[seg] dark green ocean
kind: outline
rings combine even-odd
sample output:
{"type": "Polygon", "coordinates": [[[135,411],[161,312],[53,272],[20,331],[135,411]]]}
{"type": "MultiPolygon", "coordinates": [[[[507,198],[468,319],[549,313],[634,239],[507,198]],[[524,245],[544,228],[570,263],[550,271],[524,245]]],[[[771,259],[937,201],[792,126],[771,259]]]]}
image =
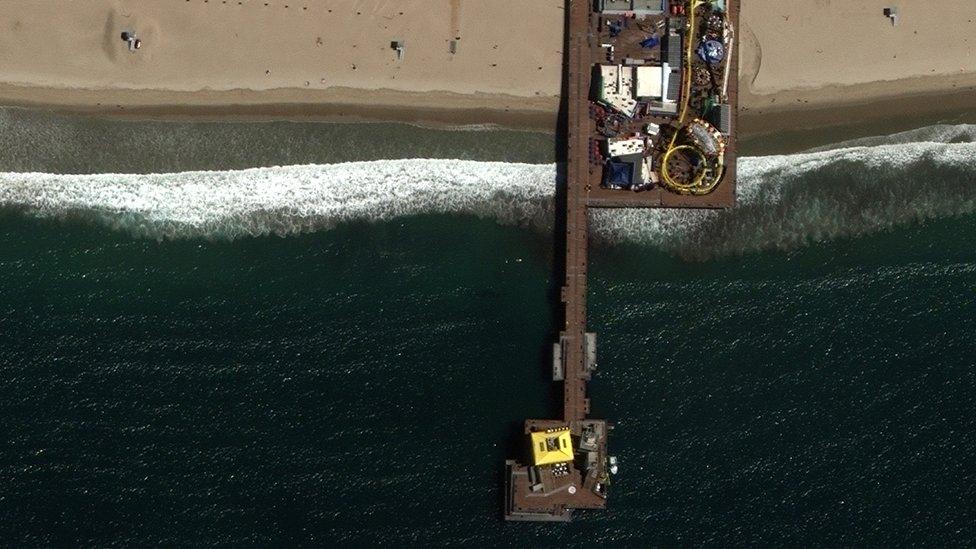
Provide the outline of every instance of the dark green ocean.
{"type": "Polygon", "coordinates": [[[519,429],[524,418],[559,415],[558,386],[548,380],[548,352],[559,322],[552,221],[556,144],[550,135],[488,129],[456,131],[387,124],[216,123],[113,121],[0,109],[0,546],[519,546],[972,546],[976,541],[976,314],[976,127],[936,125],[807,151],[791,150],[774,136],[749,141],[740,167],[740,207],[730,212],[620,212],[593,216],[589,327],[599,333],[599,370],[590,386],[595,416],[616,422],[609,448],[620,460],[608,511],[581,513],[571,524],[504,523],[501,519],[503,460],[520,452],[519,429]]]}

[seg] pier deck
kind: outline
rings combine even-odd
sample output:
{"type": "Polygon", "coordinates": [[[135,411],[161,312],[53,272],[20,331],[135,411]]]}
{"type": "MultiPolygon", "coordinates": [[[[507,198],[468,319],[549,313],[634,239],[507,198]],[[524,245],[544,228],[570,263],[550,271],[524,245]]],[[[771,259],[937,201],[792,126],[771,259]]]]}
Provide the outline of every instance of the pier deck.
{"type": "MultiPolygon", "coordinates": [[[[596,366],[595,334],[587,334],[588,209],[593,208],[653,208],[662,207],[717,208],[733,206],[735,199],[735,107],[737,103],[737,44],[727,40],[726,89],[720,99],[731,106],[731,119],[720,141],[724,148],[724,169],[705,192],[679,192],[660,184],[624,189],[605,186],[605,161],[598,147],[607,145],[605,109],[594,100],[594,78],[600,65],[613,64],[623,67],[639,55],[642,63],[661,64],[666,56],[662,46],[660,51],[644,51],[637,43],[655,30],[683,23],[683,18],[670,12],[676,4],[695,11],[698,0],[664,0],[662,14],[602,14],[600,0],[567,0],[568,33],[566,39],[567,103],[567,172],[565,199],[565,281],[560,293],[565,312],[564,323],[554,350],[553,379],[563,381],[563,416],[561,420],[526,420],[524,429],[525,435],[569,430],[574,441],[572,460],[555,467],[526,465],[517,460],[506,460],[505,520],[570,521],[573,509],[600,509],[606,507],[609,476],[607,437],[612,425],[602,420],[587,419],[591,409],[586,387],[596,366]],[[621,25],[615,37],[607,34],[611,23],[621,25]],[[618,47],[607,48],[608,42],[618,47]]],[[[675,127],[673,135],[684,129],[682,116],[657,113],[646,110],[625,118],[615,135],[638,136],[647,126],[675,127]]],[[[726,0],[724,16],[733,36],[738,23],[738,0],[726,0]]],[[[675,148],[676,137],[664,148],[664,138],[644,134],[646,148],[657,142],[658,151],[667,162],[669,148],[675,148]]],[[[682,94],[691,97],[689,50],[685,50],[681,69],[689,71],[688,91],[682,94]]],[[[636,2],[631,5],[648,5],[654,2],[636,2]]],[[[654,170],[660,170],[660,157],[654,170]]],[[[701,73],[701,62],[694,67],[701,73]]],[[[649,151],[644,157],[654,159],[649,151]]]]}

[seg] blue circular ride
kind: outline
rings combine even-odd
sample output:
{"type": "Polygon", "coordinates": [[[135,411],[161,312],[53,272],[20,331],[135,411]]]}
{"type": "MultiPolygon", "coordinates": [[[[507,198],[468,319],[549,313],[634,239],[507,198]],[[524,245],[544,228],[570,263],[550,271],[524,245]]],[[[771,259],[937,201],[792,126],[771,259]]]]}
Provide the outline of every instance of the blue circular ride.
{"type": "Polygon", "coordinates": [[[715,64],[720,62],[724,59],[725,53],[724,45],[720,42],[716,40],[706,40],[701,43],[696,51],[699,57],[704,61],[710,64],[715,64]]]}

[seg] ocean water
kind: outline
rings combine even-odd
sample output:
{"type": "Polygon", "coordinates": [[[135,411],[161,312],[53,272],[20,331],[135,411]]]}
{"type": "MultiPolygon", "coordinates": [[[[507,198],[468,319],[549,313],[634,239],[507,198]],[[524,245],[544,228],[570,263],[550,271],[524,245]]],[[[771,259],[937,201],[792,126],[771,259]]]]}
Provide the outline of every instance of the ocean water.
{"type": "Polygon", "coordinates": [[[521,420],[558,414],[558,386],[547,380],[546,360],[558,320],[551,204],[557,173],[552,135],[487,129],[455,131],[388,125],[105,121],[0,109],[0,540],[5,545],[373,545],[574,546],[593,545],[972,545],[976,537],[974,316],[976,209],[976,127],[938,126],[741,161],[740,207],[724,212],[625,211],[592,216],[590,328],[599,333],[599,370],[591,387],[595,415],[616,422],[610,448],[621,461],[607,512],[582,513],[569,525],[507,524],[501,521],[502,461],[519,453],[521,420]]]}

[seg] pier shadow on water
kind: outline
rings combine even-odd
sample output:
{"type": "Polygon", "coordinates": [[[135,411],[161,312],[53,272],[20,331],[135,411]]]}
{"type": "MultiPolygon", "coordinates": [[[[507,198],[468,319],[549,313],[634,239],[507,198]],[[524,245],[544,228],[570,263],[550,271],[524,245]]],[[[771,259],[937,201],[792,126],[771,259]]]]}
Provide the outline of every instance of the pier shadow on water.
{"type": "MultiPolygon", "coordinates": [[[[535,369],[542,382],[549,384],[550,389],[545,396],[549,417],[555,418],[562,416],[562,384],[552,383],[553,344],[558,341],[560,329],[564,322],[565,311],[561,299],[561,289],[566,278],[565,257],[567,240],[566,236],[568,112],[568,62],[569,10],[564,11],[564,39],[562,53],[562,72],[560,86],[560,100],[554,135],[552,156],[556,162],[556,178],[554,182],[553,223],[550,254],[552,279],[546,294],[554,329],[549,339],[540,343],[539,355],[542,359],[535,369]]],[[[525,463],[529,458],[523,422],[512,422],[508,426],[504,443],[505,455],[525,463]]],[[[497,518],[503,520],[506,493],[504,489],[506,481],[504,466],[497,469],[497,484],[500,488],[499,492],[497,518]]]]}

